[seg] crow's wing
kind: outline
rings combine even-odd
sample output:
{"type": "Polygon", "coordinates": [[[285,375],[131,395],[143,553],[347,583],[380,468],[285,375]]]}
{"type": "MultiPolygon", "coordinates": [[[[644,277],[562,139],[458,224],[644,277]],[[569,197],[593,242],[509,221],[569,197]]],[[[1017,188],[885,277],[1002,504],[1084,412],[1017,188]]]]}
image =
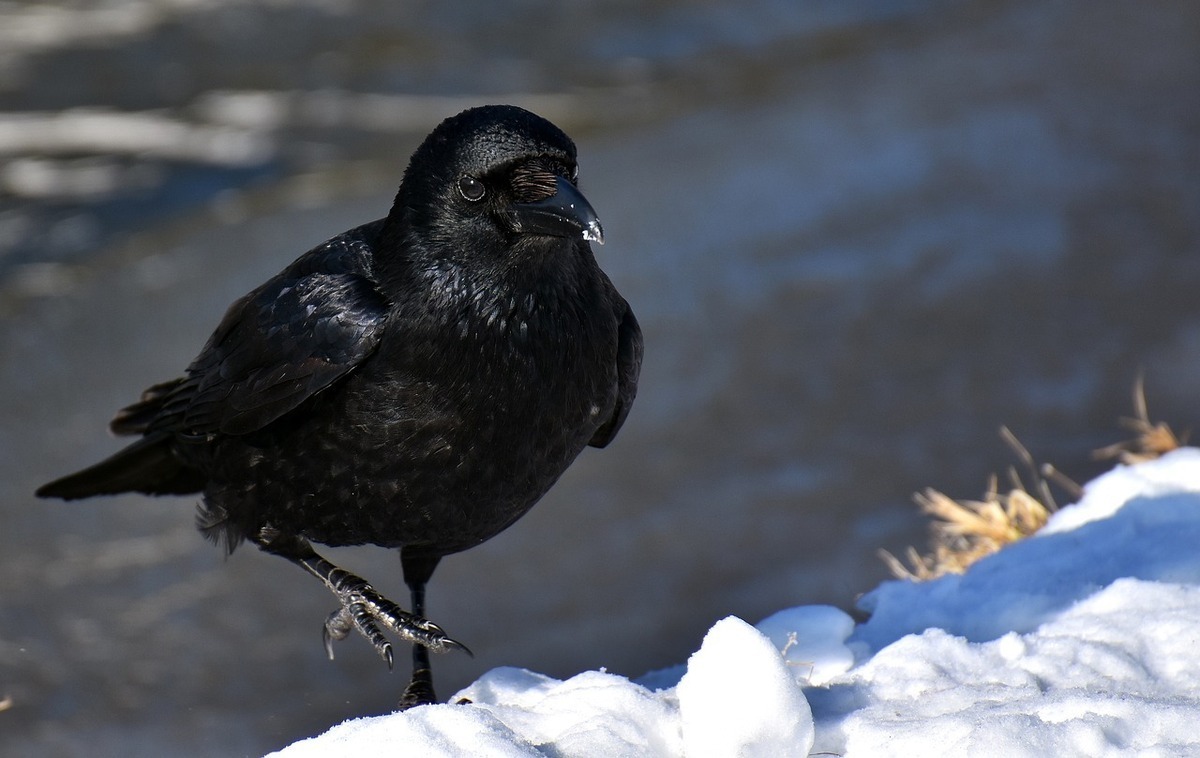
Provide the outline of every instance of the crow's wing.
{"type": "Polygon", "coordinates": [[[600,448],[605,447],[615,436],[623,424],[635,399],[643,354],[643,340],[639,324],[627,302],[621,300],[624,309],[618,331],[617,372],[618,394],[613,410],[609,418],[594,434],[588,445],[600,448]]]}
{"type": "MultiPolygon", "coordinates": [[[[145,431],[166,430],[187,435],[244,434],[263,428],[355,369],[376,348],[387,318],[389,303],[368,278],[356,272],[283,273],[234,303],[182,380],[150,388],[150,402],[159,406],[152,421],[143,425],[145,431]]],[[[113,422],[114,431],[137,428],[119,416],[113,422]]],[[[134,404],[122,414],[129,420],[141,404],[134,404]]]]}

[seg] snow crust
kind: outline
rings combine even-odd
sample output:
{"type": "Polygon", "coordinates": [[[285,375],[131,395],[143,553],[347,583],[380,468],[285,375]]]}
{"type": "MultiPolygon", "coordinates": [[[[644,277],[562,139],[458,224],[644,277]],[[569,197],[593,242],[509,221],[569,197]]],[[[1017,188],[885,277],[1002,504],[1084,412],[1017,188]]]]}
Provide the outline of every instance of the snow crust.
{"type": "Polygon", "coordinates": [[[1061,509],[1042,532],[974,565],[966,574],[920,583],[887,581],[859,602],[871,618],[857,626],[843,611],[823,605],[784,609],[754,626],[732,616],[716,622],[685,666],[633,680],[603,671],[586,671],[564,681],[516,668],[495,669],[449,700],[453,703],[347,722],[276,753],[290,758],[371,754],[438,756],[803,756],[820,751],[847,756],[1169,756],[1200,755],[1200,496],[1200,450],[1188,448],[1133,467],[1120,466],[1088,484],[1080,503],[1061,509]]]}

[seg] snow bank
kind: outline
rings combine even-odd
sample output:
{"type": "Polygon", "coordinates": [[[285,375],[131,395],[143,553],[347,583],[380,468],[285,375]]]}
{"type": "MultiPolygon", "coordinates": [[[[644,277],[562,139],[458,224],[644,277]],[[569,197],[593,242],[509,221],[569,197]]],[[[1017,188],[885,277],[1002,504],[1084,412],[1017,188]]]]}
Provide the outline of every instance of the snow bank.
{"type": "Polygon", "coordinates": [[[820,606],[785,609],[753,627],[732,616],[716,623],[683,668],[646,677],[639,683],[605,672],[585,672],[564,681],[517,669],[495,669],[450,700],[469,699],[473,704],[428,706],[401,714],[353,720],[277,753],[288,758],[379,753],[429,756],[804,756],[815,750],[850,756],[1200,755],[1200,654],[1200,450],[1184,449],[1139,466],[1119,467],[1089,484],[1080,503],[1058,512],[1044,531],[976,564],[965,574],[924,583],[886,582],[861,601],[872,617],[858,628],[838,609],[820,606]]]}
{"type": "Polygon", "coordinates": [[[771,758],[788,754],[806,755],[814,739],[813,720],[798,680],[771,640],[743,621],[732,616],[713,625],[675,688],[653,690],[616,675],[590,670],[563,681],[519,669],[501,668],[493,670],[450,700],[469,699],[472,705],[439,705],[415,709],[406,713],[350,721],[276,754],[288,758],[375,753],[430,756],[604,756],[613,758],[684,754],[698,758],[736,756],[771,758]]]}
{"type": "Polygon", "coordinates": [[[1200,639],[1200,588],[1121,578],[1028,635],[1011,631],[988,643],[973,643],[937,628],[903,638],[880,651],[843,681],[815,698],[827,715],[828,748],[847,755],[1004,756],[1008,758],[1058,756],[1200,755],[1200,733],[1195,729],[1200,712],[1200,657],[1193,654],[1200,639]]]}

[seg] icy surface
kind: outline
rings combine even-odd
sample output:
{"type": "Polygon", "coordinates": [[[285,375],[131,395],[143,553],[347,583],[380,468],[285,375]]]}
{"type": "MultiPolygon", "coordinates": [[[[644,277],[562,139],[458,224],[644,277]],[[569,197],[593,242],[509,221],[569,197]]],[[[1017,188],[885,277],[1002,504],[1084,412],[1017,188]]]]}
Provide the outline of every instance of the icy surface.
{"type": "Polygon", "coordinates": [[[523,756],[804,756],[819,751],[846,756],[1200,755],[1200,733],[1194,726],[1200,703],[1200,514],[1200,449],[1183,449],[1148,463],[1118,468],[1088,484],[1081,502],[1060,511],[1042,533],[979,562],[965,574],[924,583],[886,582],[861,601],[872,617],[858,628],[842,611],[824,605],[785,609],[753,627],[733,616],[716,622],[681,672],[660,672],[637,683],[611,673],[588,671],[563,681],[519,669],[495,669],[450,700],[470,699],[471,703],[432,706],[392,715],[351,721],[279,752],[286,757],[367,754],[523,756]]]}

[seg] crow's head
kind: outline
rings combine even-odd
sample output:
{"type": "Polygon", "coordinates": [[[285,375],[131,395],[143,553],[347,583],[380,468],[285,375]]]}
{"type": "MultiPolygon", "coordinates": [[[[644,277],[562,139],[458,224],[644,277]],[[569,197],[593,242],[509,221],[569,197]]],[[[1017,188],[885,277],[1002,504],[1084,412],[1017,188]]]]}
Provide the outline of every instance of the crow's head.
{"type": "Polygon", "coordinates": [[[469,109],[442,122],[416,150],[406,171],[390,219],[405,226],[424,248],[444,255],[473,257],[501,250],[562,247],[565,241],[603,241],[603,230],[593,209],[577,188],[576,149],[571,139],[549,121],[516,106],[494,105],[469,109]]]}

